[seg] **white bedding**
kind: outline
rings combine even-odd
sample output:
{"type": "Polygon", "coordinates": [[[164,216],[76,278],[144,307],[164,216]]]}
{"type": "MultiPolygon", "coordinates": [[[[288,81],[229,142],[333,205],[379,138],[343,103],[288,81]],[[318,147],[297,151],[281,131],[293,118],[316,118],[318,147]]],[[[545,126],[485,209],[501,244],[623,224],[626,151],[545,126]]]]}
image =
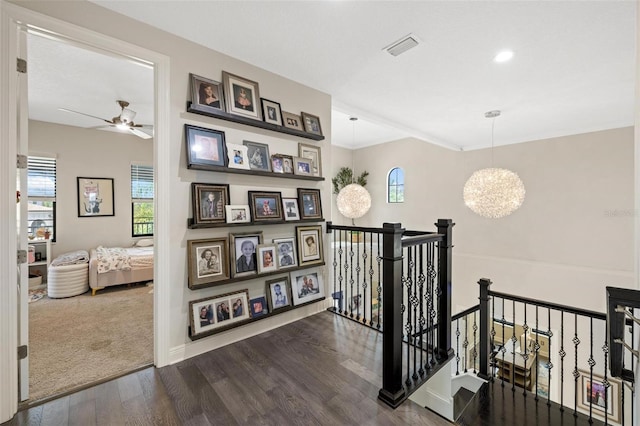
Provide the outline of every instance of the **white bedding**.
{"type": "Polygon", "coordinates": [[[122,248],[118,247],[110,248],[99,246],[96,250],[98,264],[97,265],[97,273],[104,273],[114,271],[127,271],[133,268],[145,268],[153,266],[153,247],[138,247],[122,248]]]}

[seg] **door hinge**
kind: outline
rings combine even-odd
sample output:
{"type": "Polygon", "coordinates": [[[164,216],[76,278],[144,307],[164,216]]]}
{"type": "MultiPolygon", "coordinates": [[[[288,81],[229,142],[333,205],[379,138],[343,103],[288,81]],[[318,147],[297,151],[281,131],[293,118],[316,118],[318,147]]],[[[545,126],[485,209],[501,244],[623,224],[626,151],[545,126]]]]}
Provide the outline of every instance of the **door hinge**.
{"type": "Polygon", "coordinates": [[[18,154],[17,157],[17,161],[16,165],[18,169],[27,169],[28,165],[28,158],[26,155],[18,154]]]}
{"type": "Polygon", "coordinates": [[[17,253],[17,261],[18,265],[22,264],[27,263],[27,251],[25,250],[18,250],[17,253]]]}
{"type": "Polygon", "coordinates": [[[27,345],[23,345],[18,347],[18,360],[21,360],[26,358],[28,354],[28,347],[27,345]]]}
{"type": "Polygon", "coordinates": [[[27,61],[23,59],[19,58],[17,58],[17,71],[20,73],[27,73],[27,61]]]}

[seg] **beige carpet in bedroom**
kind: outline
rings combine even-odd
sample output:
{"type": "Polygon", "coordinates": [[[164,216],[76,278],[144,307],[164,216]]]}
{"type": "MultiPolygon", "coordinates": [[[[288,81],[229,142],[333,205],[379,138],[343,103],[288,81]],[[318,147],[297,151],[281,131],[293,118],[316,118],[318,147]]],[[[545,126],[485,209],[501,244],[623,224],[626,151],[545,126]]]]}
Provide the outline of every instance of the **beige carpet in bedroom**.
{"type": "Polygon", "coordinates": [[[63,299],[51,299],[46,296],[29,304],[30,401],[35,401],[122,373],[153,363],[153,283],[139,284],[131,287],[123,286],[109,287],[99,291],[93,298],[90,291],[82,295],[63,299]]]}

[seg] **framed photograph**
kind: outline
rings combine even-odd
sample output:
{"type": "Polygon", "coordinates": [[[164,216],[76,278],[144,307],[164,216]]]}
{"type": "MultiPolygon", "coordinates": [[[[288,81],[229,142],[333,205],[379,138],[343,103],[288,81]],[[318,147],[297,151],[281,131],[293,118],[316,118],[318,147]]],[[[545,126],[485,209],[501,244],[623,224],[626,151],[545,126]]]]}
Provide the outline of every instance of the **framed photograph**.
{"type": "Polygon", "coordinates": [[[283,205],[284,217],[286,221],[300,220],[300,216],[298,204],[298,200],[295,198],[283,198],[282,201],[283,205]]]}
{"type": "Polygon", "coordinates": [[[228,237],[221,237],[219,238],[214,238],[194,240],[187,241],[188,251],[188,287],[191,289],[196,289],[202,286],[202,285],[230,279],[229,264],[228,237]]]}
{"type": "Polygon", "coordinates": [[[249,204],[252,218],[254,222],[265,221],[279,221],[283,220],[283,216],[281,192],[248,191],[249,204]]]}
{"type": "Polygon", "coordinates": [[[276,271],[278,269],[277,265],[276,256],[276,249],[275,245],[271,244],[262,244],[257,246],[257,255],[258,273],[264,273],[276,271]]]}
{"type": "Polygon", "coordinates": [[[114,178],[108,178],[77,177],[78,217],[88,217],[111,216],[115,216],[114,203],[114,178]]]}
{"type": "Polygon", "coordinates": [[[581,375],[578,390],[578,400],[577,407],[588,413],[591,407],[593,415],[604,420],[605,411],[609,422],[619,424],[621,420],[620,410],[621,404],[621,382],[613,378],[607,378],[611,386],[607,389],[606,396],[606,404],[605,401],[605,387],[603,377],[594,374],[591,376],[589,371],[579,370],[581,375]]]}
{"type": "Polygon", "coordinates": [[[250,311],[253,318],[267,314],[269,311],[266,296],[262,295],[252,299],[249,301],[250,311]]]}
{"type": "Polygon", "coordinates": [[[226,145],[227,149],[228,165],[229,168],[239,169],[250,170],[250,167],[248,155],[248,147],[244,145],[228,143],[226,145]]]}
{"type": "Polygon", "coordinates": [[[242,77],[223,71],[222,75],[224,90],[226,94],[225,98],[226,110],[229,113],[262,121],[261,109],[259,105],[260,99],[258,83],[242,77]]]}
{"type": "Polygon", "coordinates": [[[251,222],[250,211],[248,205],[225,205],[226,219],[226,223],[247,223],[251,222]]]}
{"type": "Polygon", "coordinates": [[[311,269],[294,271],[290,273],[291,278],[292,296],[294,306],[316,300],[325,298],[324,291],[324,286],[321,269],[319,268],[315,268],[311,269]]]}
{"type": "Polygon", "coordinates": [[[320,120],[318,116],[303,112],[301,114],[304,125],[304,129],[306,132],[321,136],[322,136],[322,132],[320,124],[320,120]]]}
{"type": "Polygon", "coordinates": [[[275,245],[276,249],[276,262],[279,269],[291,268],[297,266],[297,259],[295,239],[294,237],[288,237],[284,238],[273,239],[272,241],[275,245]]]}
{"type": "Polygon", "coordinates": [[[229,204],[229,184],[192,183],[192,198],[193,220],[193,224],[220,223],[226,223],[226,215],[225,206],[229,204]]]}
{"type": "Polygon", "coordinates": [[[238,277],[257,274],[257,268],[256,247],[263,242],[263,235],[261,231],[256,232],[236,233],[230,233],[231,270],[233,277],[238,277]]]}
{"type": "Polygon", "coordinates": [[[210,166],[226,166],[227,162],[225,136],[225,132],[185,124],[185,137],[187,149],[187,167],[191,169],[216,170],[210,166]]]}
{"type": "Polygon", "coordinates": [[[269,302],[269,307],[272,313],[273,312],[291,305],[292,304],[291,293],[291,288],[289,278],[289,276],[283,277],[266,281],[267,291],[266,289],[269,302]]]}
{"type": "Polygon", "coordinates": [[[272,157],[272,170],[274,173],[278,173],[293,174],[294,170],[293,165],[293,157],[288,155],[278,154],[274,154],[272,157]]]}
{"type": "Polygon", "coordinates": [[[297,226],[296,230],[298,246],[299,264],[300,266],[304,266],[316,264],[324,262],[323,253],[322,226],[318,225],[311,226],[297,226]]]}
{"type": "Polygon", "coordinates": [[[268,172],[272,171],[271,165],[268,145],[263,143],[254,142],[245,140],[243,143],[247,148],[247,155],[249,162],[249,166],[251,170],[258,170],[268,172]]]}
{"type": "Polygon", "coordinates": [[[310,189],[298,188],[298,202],[301,209],[300,214],[301,219],[323,219],[321,202],[320,190],[316,189],[310,189]]]}
{"type": "Polygon", "coordinates": [[[308,159],[312,161],[312,174],[315,176],[322,176],[321,159],[321,151],[320,147],[315,146],[301,143],[298,144],[299,152],[299,157],[308,159]]]}
{"type": "Polygon", "coordinates": [[[213,330],[238,322],[249,319],[250,317],[248,305],[249,299],[247,289],[237,291],[220,295],[196,300],[189,302],[191,337],[203,336],[213,330]]]}
{"type": "Polygon", "coordinates": [[[282,115],[283,123],[284,127],[297,130],[304,131],[304,129],[301,116],[286,111],[282,111],[282,115]]]}
{"type": "Polygon", "coordinates": [[[282,113],[280,104],[276,102],[267,99],[261,98],[262,112],[264,121],[272,124],[282,126],[282,113]]]}
{"type": "Polygon", "coordinates": [[[208,110],[224,110],[222,85],[219,81],[212,80],[190,73],[191,94],[192,106],[205,111],[208,110]]]}
{"type": "Polygon", "coordinates": [[[358,294],[351,297],[350,306],[350,311],[352,312],[356,312],[361,308],[362,298],[362,294],[358,294]]]}
{"type": "Polygon", "coordinates": [[[313,165],[312,160],[307,158],[297,157],[293,157],[294,163],[294,174],[298,175],[309,176],[314,176],[313,169],[313,165]]]}

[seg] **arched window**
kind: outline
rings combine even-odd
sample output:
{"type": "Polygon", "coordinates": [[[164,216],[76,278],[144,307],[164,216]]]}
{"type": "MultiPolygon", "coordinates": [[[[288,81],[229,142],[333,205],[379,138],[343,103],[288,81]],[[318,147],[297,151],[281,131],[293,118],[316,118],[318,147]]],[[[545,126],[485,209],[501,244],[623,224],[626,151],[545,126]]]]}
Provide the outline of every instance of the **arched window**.
{"type": "Polygon", "coordinates": [[[388,203],[404,203],[404,171],[400,168],[396,167],[391,170],[388,175],[388,192],[387,190],[388,195],[387,199],[388,203]]]}

